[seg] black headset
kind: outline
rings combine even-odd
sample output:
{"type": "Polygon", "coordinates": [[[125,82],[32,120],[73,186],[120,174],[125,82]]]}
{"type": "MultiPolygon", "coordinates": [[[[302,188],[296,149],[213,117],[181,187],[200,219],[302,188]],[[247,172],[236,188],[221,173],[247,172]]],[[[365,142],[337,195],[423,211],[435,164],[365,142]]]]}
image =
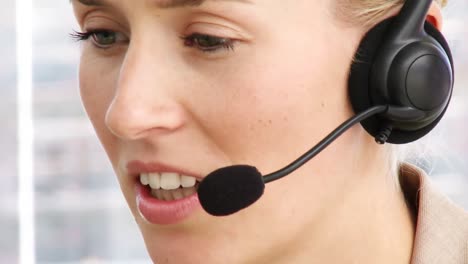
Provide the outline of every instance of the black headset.
{"type": "Polygon", "coordinates": [[[206,176],[200,184],[197,191],[201,205],[209,213],[216,216],[229,215],[249,206],[259,199],[264,193],[265,183],[272,182],[288,175],[314,157],[354,124],[360,122],[366,131],[374,137],[378,143],[382,144],[386,142],[399,144],[412,142],[422,137],[435,127],[447,109],[453,91],[453,63],[450,50],[442,34],[433,26],[425,21],[432,0],[407,0],[396,17],[385,20],[370,30],[363,39],[355,55],[349,78],[349,95],[353,109],[357,114],[343,123],[310,150],[285,167],[264,176],[254,166],[244,165],[235,165],[218,169],[206,176]]]}
{"type": "Polygon", "coordinates": [[[412,142],[424,136],[435,127],[445,113],[452,95],[454,79],[454,70],[453,61],[450,49],[443,35],[432,25],[426,21],[426,15],[433,0],[406,0],[401,10],[397,16],[385,20],[373,27],[364,37],[355,55],[355,59],[351,67],[348,83],[350,100],[354,111],[358,113],[377,105],[389,105],[389,110],[383,114],[376,115],[361,122],[365,130],[377,139],[375,140],[382,144],[386,142],[400,144],[412,142]]]}

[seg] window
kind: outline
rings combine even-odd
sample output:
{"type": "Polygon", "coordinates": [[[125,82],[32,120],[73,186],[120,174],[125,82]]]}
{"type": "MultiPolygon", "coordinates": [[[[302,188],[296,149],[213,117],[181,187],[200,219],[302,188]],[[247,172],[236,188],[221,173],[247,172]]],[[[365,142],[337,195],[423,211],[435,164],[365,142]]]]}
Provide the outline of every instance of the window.
{"type": "Polygon", "coordinates": [[[121,193],[110,164],[82,108],[79,95],[77,76],[79,57],[79,46],[69,36],[73,29],[78,30],[69,1],[42,0],[34,1],[33,70],[34,97],[33,106],[35,135],[34,136],[34,154],[36,253],[36,263],[72,263],[95,259],[98,263],[150,263],[142,238],[121,193]]]}
{"type": "Polygon", "coordinates": [[[15,20],[15,0],[4,0],[0,9],[0,34],[1,38],[0,45],[0,84],[0,96],[1,100],[0,107],[1,134],[0,141],[0,169],[2,172],[0,179],[0,235],[0,263],[16,263],[18,258],[18,247],[19,241],[18,232],[17,189],[17,170],[15,164],[17,164],[17,130],[16,91],[16,44],[15,37],[16,33],[15,20]]]}

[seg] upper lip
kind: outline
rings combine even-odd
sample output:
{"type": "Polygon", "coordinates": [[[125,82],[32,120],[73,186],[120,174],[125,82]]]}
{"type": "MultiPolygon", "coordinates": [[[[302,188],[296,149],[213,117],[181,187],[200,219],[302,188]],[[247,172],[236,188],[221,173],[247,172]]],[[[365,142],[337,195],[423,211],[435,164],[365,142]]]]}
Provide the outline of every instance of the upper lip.
{"type": "Polygon", "coordinates": [[[203,177],[202,176],[184,169],[180,168],[170,165],[159,162],[145,162],[138,160],[133,160],[128,162],[126,167],[129,175],[133,177],[138,177],[142,173],[151,173],[158,172],[156,173],[170,172],[177,173],[182,175],[189,176],[197,178],[197,180],[201,181],[203,177]]]}

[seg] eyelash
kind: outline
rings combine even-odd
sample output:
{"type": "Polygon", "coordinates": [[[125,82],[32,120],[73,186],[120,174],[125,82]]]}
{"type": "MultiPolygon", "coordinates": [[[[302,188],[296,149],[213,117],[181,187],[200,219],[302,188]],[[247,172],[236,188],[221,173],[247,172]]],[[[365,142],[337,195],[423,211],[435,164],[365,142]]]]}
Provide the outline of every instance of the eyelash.
{"type": "Polygon", "coordinates": [[[97,48],[105,50],[110,48],[120,40],[115,39],[115,43],[104,45],[106,44],[101,44],[97,43],[96,39],[96,35],[99,34],[115,34],[117,33],[109,30],[95,29],[97,30],[91,30],[83,32],[74,31],[69,35],[76,41],[88,41],[91,37],[93,41],[93,43],[97,48]]]}
{"type": "Polygon", "coordinates": [[[215,52],[221,50],[219,49],[224,49],[234,51],[235,43],[236,41],[232,39],[228,38],[224,38],[210,35],[199,33],[195,33],[185,36],[180,36],[180,38],[184,41],[184,45],[188,47],[194,47],[198,49],[203,52],[215,52]],[[221,43],[211,47],[204,47],[200,45],[200,40],[204,38],[218,41],[221,43]]]}
{"type": "Polygon", "coordinates": [[[73,31],[73,32],[69,34],[72,39],[76,41],[85,41],[89,39],[93,33],[94,32],[83,32],[73,31]]]}
{"type": "MultiPolygon", "coordinates": [[[[218,51],[222,49],[234,51],[236,41],[234,39],[226,38],[219,37],[206,34],[198,33],[191,33],[193,34],[180,36],[183,41],[185,46],[198,49],[203,52],[212,53],[218,51]],[[206,39],[214,40],[220,44],[209,47],[203,47],[200,43],[201,39],[208,40],[206,39]]],[[[96,43],[95,36],[98,34],[104,34],[102,33],[111,34],[115,34],[115,32],[108,30],[92,30],[84,32],[73,31],[70,35],[74,40],[79,41],[88,41],[90,38],[94,38],[93,42],[96,47],[102,49],[107,49],[116,43],[107,45],[107,47],[102,47],[106,45],[100,45],[96,43]]]]}

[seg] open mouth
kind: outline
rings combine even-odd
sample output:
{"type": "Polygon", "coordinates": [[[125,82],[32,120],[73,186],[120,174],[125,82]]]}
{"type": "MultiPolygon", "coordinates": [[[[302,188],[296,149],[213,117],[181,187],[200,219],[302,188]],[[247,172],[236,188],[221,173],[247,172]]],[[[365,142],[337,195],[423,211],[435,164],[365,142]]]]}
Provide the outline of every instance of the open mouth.
{"type": "Polygon", "coordinates": [[[150,192],[151,196],[159,200],[166,201],[171,201],[180,200],[190,196],[197,192],[199,181],[194,177],[183,175],[177,173],[169,172],[164,172],[162,173],[141,173],[139,177],[140,179],[140,183],[148,188],[150,192]]]}

